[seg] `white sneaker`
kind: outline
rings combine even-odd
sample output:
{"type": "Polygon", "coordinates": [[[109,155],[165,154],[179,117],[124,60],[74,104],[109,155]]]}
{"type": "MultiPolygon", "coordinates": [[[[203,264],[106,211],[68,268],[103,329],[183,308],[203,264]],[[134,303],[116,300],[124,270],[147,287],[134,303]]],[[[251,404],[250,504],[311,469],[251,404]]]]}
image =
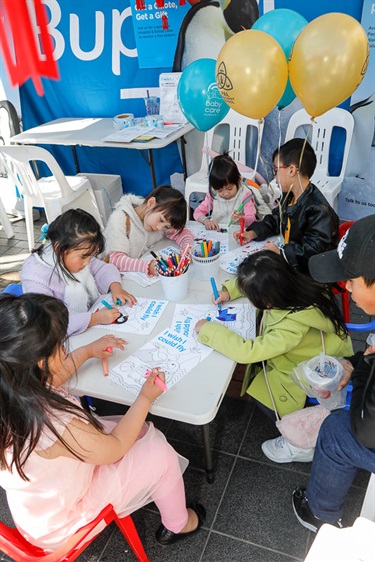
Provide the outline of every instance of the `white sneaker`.
{"type": "Polygon", "coordinates": [[[299,448],[292,445],[282,436],[266,441],[261,446],[262,450],[266,457],[277,463],[302,462],[311,462],[314,455],[315,448],[305,449],[299,448]]]}

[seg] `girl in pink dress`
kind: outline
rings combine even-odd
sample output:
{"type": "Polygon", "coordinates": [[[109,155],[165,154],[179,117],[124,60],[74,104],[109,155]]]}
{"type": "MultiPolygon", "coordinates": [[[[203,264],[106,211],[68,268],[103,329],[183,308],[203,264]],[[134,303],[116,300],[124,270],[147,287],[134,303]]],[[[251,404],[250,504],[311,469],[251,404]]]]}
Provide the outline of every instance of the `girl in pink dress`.
{"type": "Polygon", "coordinates": [[[9,506],[16,526],[27,540],[49,552],[57,549],[80,528],[95,518],[106,505],[111,503],[119,516],[124,517],[152,500],[160,510],[162,522],[156,533],[157,542],[166,545],[195,533],[204,522],[205,511],[202,505],[194,503],[187,509],[182,473],[187,464],[185,459],[180,458],[161,433],[145,421],[150,405],[162,392],[154,382],[157,374],[164,380],[164,373],[153,370],[144,384],[138,397],[123,417],[97,419],[81,408],[77,401],[58,388],[89,357],[105,358],[107,346],[123,348],[124,340],[111,336],[106,336],[67,355],[64,346],[68,321],[68,311],[62,302],[48,296],[30,293],[17,297],[10,295],[0,295],[0,485],[6,490],[9,506]]]}

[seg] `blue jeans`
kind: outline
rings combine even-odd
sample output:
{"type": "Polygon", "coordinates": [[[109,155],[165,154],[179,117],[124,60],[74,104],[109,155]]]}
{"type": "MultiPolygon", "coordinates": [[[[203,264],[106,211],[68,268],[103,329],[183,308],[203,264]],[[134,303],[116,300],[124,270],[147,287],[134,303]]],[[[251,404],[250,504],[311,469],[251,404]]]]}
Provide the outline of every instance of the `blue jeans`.
{"type": "Polygon", "coordinates": [[[325,522],[333,523],[342,517],[345,498],[358,470],[363,469],[375,473],[375,449],[369,449],[362,445],[352,433],[350,425],[350,415],[348,411],[340,410],[328,416],[324,421],[320,430],[313,461],[311,473],[306,492],[310,507],[314,515],[325,522]]]}

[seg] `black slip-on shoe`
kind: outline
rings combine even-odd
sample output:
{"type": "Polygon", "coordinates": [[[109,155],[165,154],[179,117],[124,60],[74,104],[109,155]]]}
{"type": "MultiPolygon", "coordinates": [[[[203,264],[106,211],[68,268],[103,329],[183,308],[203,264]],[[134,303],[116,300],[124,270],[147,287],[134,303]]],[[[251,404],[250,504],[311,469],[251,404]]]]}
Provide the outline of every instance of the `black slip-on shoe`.
{"type": "Polygon", "coordinates": [[[296,487],[292,494],[292,504],[294,512],[299,522],[306,528],[311,531],[316,533],[321,526],[326,523],[334,526],[338,528],[344,528],[340,519],[335,522],[326,522],[314,516],[310,508],[306,494],[306,489],[302,487],[296,487]]]}
{"type": "Polygon", "coordinates": [[[156,532],[156,539],[159,544],[166,546],[189,537],[198,532],[200,528],[204,523],[206,515],[206,511],[204,507],[200,504],[195,502],[191,502],[187,507],[192,509],[197,515],[198,519],[198,523],[197,528],[192,531],[184,533],[175,533],[169,530],[162,524],[159,527],[156,532]]]}

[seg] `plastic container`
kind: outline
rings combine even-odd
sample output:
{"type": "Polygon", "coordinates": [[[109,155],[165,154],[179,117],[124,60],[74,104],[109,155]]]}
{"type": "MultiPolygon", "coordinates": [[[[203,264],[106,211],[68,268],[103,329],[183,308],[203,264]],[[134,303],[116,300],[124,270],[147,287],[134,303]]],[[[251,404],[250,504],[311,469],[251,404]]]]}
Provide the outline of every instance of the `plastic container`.
{"type": "Polygon", "coordinates": [[[79,174],[88,178],[93,189],[96,200],[104,226],[107,224],[109,217],[113,211],[117,202],[118,202],[123,195],[123,190],[121,178],[119,175],[105,174],[79,173],[79,174]]]}
{"type": "Polygon", "coordinates": [[[187,295],[188,291],[189,281],[189,268],[186,272],[180,275],[172,277],[164,276],[159,274],[159,277],[165,299],[171,302],[179,302],[185,299],[187,295]]]}
{"type": "Polygon", "coordinates": [[[193,254],[201,251],[200,245],[194,245],[191,251],[191,255],[194,266],[194,276],[198,279],[206,281],[209,281],[211,277],[215,277],[219,274],[220,252],[213,256],[209,257],[200,257],[193,254]]]}
{"type": "Polygon", "coordinates": [[[346,390],[338,391],[337,388],[343,376],[343,367],[339,361],[333,357],[322,354],[314,358],[307,362],[304,372],[306,382],[310,387],[309,396],[315,397],[319,403],[328,409],[342,408],[345,404],[346,398],[346,390]]]}
{"type": "Polygon", "coordinates": [[[160,107],[159,103],[159,99],[155,96],[149,96],[151,97],[144,98],[146,110],[146,115],[159,115],[160,107]]]}

